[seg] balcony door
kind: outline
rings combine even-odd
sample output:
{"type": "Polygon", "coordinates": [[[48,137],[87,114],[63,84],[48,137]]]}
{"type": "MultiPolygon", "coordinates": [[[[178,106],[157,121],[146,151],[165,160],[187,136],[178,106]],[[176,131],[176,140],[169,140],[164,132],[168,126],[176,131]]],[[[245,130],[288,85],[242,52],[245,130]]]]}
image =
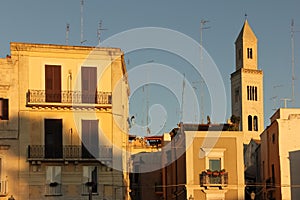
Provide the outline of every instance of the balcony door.
{"type": "Polygon", "coordinates": [[[82,94],[82,103],[96,103],[97,95],[97,68],[95,67],[82,67],[81,70],[81,76],[82,84],[81,82],[82,94]]]}
{"type": "Polygon", "coordinates": [[[62,158],[62,119],[45,119],[44,124],[45,122],[45,158],[62,158]]]}
{"type": "Polygon", "coordinates": [[[85,158],[98,158],[99,152],[99,146],[98,127],[98,120],[82,120],[82,157],[85,158]]]}
{"type": "Polygon", "coordinates": [[[45,65],[45,88],[46,102],[61,102],[61,66],[57,65],[45,65]]]}

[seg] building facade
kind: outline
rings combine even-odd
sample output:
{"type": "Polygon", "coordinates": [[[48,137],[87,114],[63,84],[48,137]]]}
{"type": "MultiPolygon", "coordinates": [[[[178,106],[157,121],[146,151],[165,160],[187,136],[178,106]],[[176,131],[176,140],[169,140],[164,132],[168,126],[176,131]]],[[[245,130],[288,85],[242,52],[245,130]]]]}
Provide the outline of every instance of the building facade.
{"type": "MultiPolygon", "coordinates": [[[[20,43],[11,43],[11,56],[5,60],[9,62],[8,69],[13,76],[11,76],[12,87],[8,88],[10,93],[1,97],[9,100],[9,120],[5,123],[14,127],[10,135],[16,143],[15,147],[7,149],[14,151],[17,162],[14,171],[18,173],[13,185],[9,187],[9,194],[13,194],[16,199],[86,199],[90,194],[95,199],[128,199],[128,184],[126,151],[128,139],[127,133],[128,103],[129,89],[126,74],[126,70],[122,50],[115,48],[102,48],[20,43]]],[[[8,156],[4,157],[3,162],[8,163],[8,156]]],[[[4,169],[8,167],[6,163],[4,169]]]]}
{"type": "Polygon", "coordinates": [[[163,180],[162,171],[162,150],[163,146],[167,144],[171,139],[168,133],[167,133],[162,136],[156,136],[140,137],[132,136],[129,145],[131,155],[130,174],[130,195],[132,200],[161,200],[163,195],[163,187],[162,178],[163,180]]]}
{"type": "Polygon", "coordinates": [[[300,139],[299,133],[300,125],[300,109],[286,108],[280,108],[275,112],[271,118],[271,123],[261,135],[261,175],[263,186],[263,199],[280,199],[284,200],[293,199],[298,199],[300,195],[300,191],[299,187],[300,182],[298,169],[299,171],[300,139]]]}
{"type": "Polygon", "coordinates": [[[163,148],[163,162],[165,167],[163,169],[163,184],[164,198],[169,200],[174,199],[180,200],[191,199],[203,200],[224,199],[244,199],[244,182],[243,157],[243,133],[238,131],[228,131],[228,125],[213,125],[187,124],[181,123],[178,128],[171,130],[172,139],[171,143],[163,148]]]}
{"type": "Polygon", "coordinates": [[[0,61],[0,199],[7,199],[8,195],[15,195],[12,192],[15,187],[16,189],[16,180],[18,180],[19,158],[18,156],[20,151],[18,137],[19,139],[19,127],[20,121],[18,117],[19,111],[19,105],[17,100],[19,96],[18,85],[18,76],[17,69],[15,66],[16,61],[9,56],[5,58],[1,58],[0,61]]]}

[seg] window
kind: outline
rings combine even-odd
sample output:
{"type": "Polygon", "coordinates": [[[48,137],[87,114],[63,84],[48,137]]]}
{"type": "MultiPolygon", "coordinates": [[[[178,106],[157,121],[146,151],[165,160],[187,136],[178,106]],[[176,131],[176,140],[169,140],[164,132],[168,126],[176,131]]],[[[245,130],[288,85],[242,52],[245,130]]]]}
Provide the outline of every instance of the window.
{"type": "Polygon", "coordinates": [[[4,196],[7,195],[8,191],[8,185],[7,178],[3,178],[1,175],[2,175],[2,158],[0,157],[0,196],[4,196]]]}
{"type": "Polygon", "coordinates": [[[272,164],[272,169],[271,167],[272,171],[272,181],[271,181],[274,185],[275,181],[275,166],[276,165],[272,164]]]}
{"type": "Polygon", "coordinates": [[[247,100],[257,101],[258,97],[257,92],[257,86],[247,86],[247,100]]]}
{"type": "Polygon", "coordinates": [[[253,86],[251,86],[251,100],[254,100],[254,95],[255,97],[254,92],[255,90],[253,86]]]}
{"type": "Polygon", "coordinates": [[[95,166],[83,166],[83,181],[84,189],[83,193],[85,194],[89,194],[89,189],[93,190],[90,192],[94,193],[97,193],[98,191],[98,184],[97,171],[97,167],[95,166]]]}
{"type": "Polygon", "coordinates": [[[62,151],[63,153],[62,146],[62,119],[46,119],[44,120],[45,136],[45,157],[48,158],[62,158],[62,151]]]}
{"type": "Polygon", "coordinates": [[[247,57],[248,59],[252,59],[253,58],[252,53],[252,48],[247,48],[247,57]]]}
{"type": "Polygon", "coordinates": [[[200,148],[199,154],[199,158],[202,159],[203,157],[203,152],[205,156],[206,169],[209,169],[213,171],[218,170],[218,171],[224,169],[224,151],[227,149],[219,148],[200,148]]]}
{"type": "Polygon", "coordinates": [[[210,158],[209,161],[209,169],[212,171],[220,171],[221,169],[221,158],[210,158]]]}
{"type": "Polygon", "coordinates": [[[250,114],[248,117],[248,131],[252,131],[252,117],[250,114]]]}
{"type": "Polygon", "coordinates": [[[97,68],[95,67],[82,67],[81,70],[81,77],[82,99],[82,103],[96,103],[97,97],[97,68]]]}
{"type": "Polygon", "coordinates": [[[61,102],[61,66],[59,65],[45,65],[45,88],[46,102],[61,102]]]}
{"type": "Polygon", "coordinates": [[[61,166],[46,166],[46,195],[61,195],[61,166]]]}
{"type": "Polygon", "coordinates": [[[82,157],[85,158],[98,158],[99,154],[99,145],[98,126],[98,120],[82,120],[82,138],[81,136],[82,142],[82,157]]]}
{"type": "Polygon", "coordinates": [[[0,98],[0,120],[8,120],[9,118],[9,101],[8,99],[0,98]]]}
{"type": "Polygon", "coordinates": [[[258,131],[258,118],[259,117],[255,116],[254,115],[253,120],[254,131],[258,131]]]}

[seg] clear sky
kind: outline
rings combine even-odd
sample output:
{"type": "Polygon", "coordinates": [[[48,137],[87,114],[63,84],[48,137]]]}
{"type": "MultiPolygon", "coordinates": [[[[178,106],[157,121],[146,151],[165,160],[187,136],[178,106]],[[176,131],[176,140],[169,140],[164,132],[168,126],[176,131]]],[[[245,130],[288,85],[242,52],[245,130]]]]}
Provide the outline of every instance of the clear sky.
{"type": "MultiPolygon", "coordinates": [[[[160,27],[175,30],[190,37],[198,42],[200,41],[200,19],[209,20],[203,32],[203,46],[218,68],[222,77],[227,95],[226,110],[226,118],[230,117],[231,113],[230,94],[230,75],[235,69],[235,61],[234,42],[242,27],[246,14],[250,25],[258,38],[259,46],[258,58],[259,66],[264,72],[265,126],[269,124],[269,118],[277,107],[283,106],[282,98],[291,98],[292,73],[291,66],[291,18],[295,21],[295,31],[300,31],[300,1],[296,0],[281,1],[277,0],[254,0],[250,1],[238,0],[209,0],[205,1],[199,0],[184,1],[180,0],[158,0],[144,1],[140,0],[116,1],[84,0],[84,45],[94,46],[98,44],[97,31],[99,20],[103,20],[102,27],[108,29],[101,32],[101,40],[105,40],[116,34],[135,28],[152,27],[160,27]]],[[[0,7],[0,57],[10,54],[9,45],[11,41],[21,42],[66,44],[66,23],[70,24],[69,45],[80,45],[80,0],[28,0],[24,1],[18,0],[3,1],[0,7]]],[[[136,125],[145,126],[146,121],[151,121],[151,116],[147,119],[147,109],[152,110],[152,119],[158,119],[163,115],[166,122],[150,126],[150,128],[159,129],[159,132],[170,131],[181,119],[180,99],[175,99],[174,92],[153,83],[151,87],[146,85],[133,92],[130,101],[130,114],[136,117],[136,125]]],[[[188,62],[171,53],[158,50],[143,49],[143,50],[131,52],[125,55],[128,70],[144,64],[148,65],[161,64],[166,65],[185,75],[187,81],[195,91],[200,102],[200,90],[199,77],[195,76],[192,68],[188,62]]],[[[295,32],[295,107],[300,107],[300,32],[295,32]]],[[[200,112],[193,113],[189,109],[193,110],[198,106],[189,104],[183,107],[188,111],[187,121],[199,120],[200,112]]],[[[204,94],[204,116],[210,115],[210,98],[206,88],[204,94]]],[[[151,66],[145,78],[150,80],[158,74],[151,74],[151,66]]],[[[182,94],[182,89],[179,85],[176,91],[182,94]]],[[[129,77],[130,83],[136,77],[129,77]]],[[[210,119],[214,122],[221,122],[214,119],[210,119]]],[[[157,130],[150,130],[151,134],[157,130]]],[[[173,77],[164,77],[169,80],[173,77]]],[[[184,82],[180,78],[178,82],[184,82]]],[[[288,103],[289,108],[292,103],[288,103]]],[[[146,133],[141,131],[141,135],[146,133]]]]}

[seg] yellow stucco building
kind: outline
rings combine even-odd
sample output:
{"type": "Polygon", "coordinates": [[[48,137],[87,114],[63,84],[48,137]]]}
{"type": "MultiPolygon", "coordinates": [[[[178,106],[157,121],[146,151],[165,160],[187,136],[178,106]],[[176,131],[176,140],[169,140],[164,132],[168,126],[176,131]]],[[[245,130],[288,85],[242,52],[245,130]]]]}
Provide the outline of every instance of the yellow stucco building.
{"type": "Polygon", "coordinates": [[[1,113],[9,113],[8,119],[2,117],[0,121],[0,139],[1,179],[8,184],[6,195],[13,195],[17,199],[86,199],[88,195],[93,195],[93,199],[127,199],[128,195],[127,155],[128,131],[128,102],[129,90],[123,51],[117,48],[88,47],[21,43],[11,43],[11,55],[6,58],[0,60],[0,67],[3,74],[0,79],[0,89],[1,113]],[[6,110],[4,105],[9,104],[6,110]]]}
{"type": "Polygon", "coordinates": [[[279,108],[270,119],[270,124],[261,135],[261,163],[258,163],[260,167],[261,171],[262,195],[262,199],[281,199],[283,200],[298,199],[300,194],[299,184],[300,184],[299,172],[300,164],[299,160],[300,156],[300,137],[299,133],[300,125],[300,109],[292,108],[279,108]]]}

